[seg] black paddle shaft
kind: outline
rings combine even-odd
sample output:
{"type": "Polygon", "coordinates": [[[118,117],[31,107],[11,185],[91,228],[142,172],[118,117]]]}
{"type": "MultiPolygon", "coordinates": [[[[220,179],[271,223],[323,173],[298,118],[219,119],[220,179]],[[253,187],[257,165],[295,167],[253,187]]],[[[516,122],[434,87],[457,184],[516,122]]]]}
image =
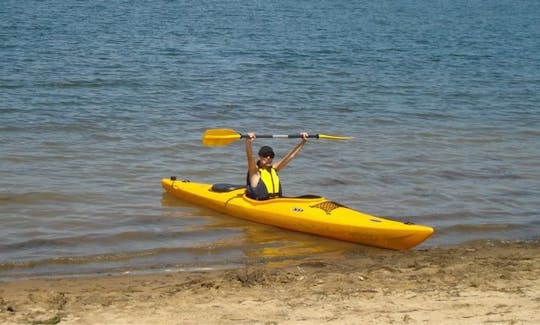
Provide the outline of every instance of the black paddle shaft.
{"type": "MultiPolygon", "coordinates": [[[[267,135],[264,134],[260,135],[256,135],[256,138],[301,138],[303,137],[299,134],[279,135],[267,135]]],[[[310,134],[309,133],[308,138],[319,138],[319,134],[310,134]]],[[[243,138],[247,138],[248,137],[247,134],[243,134],[239,137],[243,138]]]]}

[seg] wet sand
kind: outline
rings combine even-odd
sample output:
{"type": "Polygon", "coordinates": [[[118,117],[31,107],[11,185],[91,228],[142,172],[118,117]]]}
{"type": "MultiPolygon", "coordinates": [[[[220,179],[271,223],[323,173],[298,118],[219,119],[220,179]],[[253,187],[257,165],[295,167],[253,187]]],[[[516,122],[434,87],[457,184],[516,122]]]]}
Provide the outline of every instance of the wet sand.
{"type": "Polygon", "coordinates": [[[318,323],[341,324],[420,324],[540,324],[540,242],[515,243],[486,241],[466,244],[458,247],[372,254],[359,251],[350,253],[346,256],[319,256],[293,261],[286,266],[272,268],[259,262],[241,269],[170,273],[149,275],[130,275],[17,281],[0,283],[0,324],[11,324],[311,324],[318,323]]]}

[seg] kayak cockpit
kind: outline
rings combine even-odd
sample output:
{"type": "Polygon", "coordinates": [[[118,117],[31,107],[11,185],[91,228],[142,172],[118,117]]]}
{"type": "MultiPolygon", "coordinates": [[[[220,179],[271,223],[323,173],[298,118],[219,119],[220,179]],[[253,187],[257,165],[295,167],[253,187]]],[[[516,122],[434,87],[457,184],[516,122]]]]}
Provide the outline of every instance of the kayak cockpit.
{"type": "Polygon", "coordinates": [[[221,193],[225,192],[229,192],[240,189],[244,189],[247,187],[244,185],[239,185],[224,183],[217,183],[212,185],[211,190],[212,191],[221,193]]]}
{"type": "MultiPolygon", "coordinates": [[[[217,184],[213,184],[210,190],[214,192],[222,193],[229,192],[241,189],[245,189],[247,185],[243,185],[224,183],[215,183],[217,184]]],[[[279,198],[286,199],[321,199],[322,197],[323,196],[307,194],[309,195],[304,195],[292,197],[281,197],[279,198]]],[[[273,199],[268,199],[271,200],[273,199]]]]}

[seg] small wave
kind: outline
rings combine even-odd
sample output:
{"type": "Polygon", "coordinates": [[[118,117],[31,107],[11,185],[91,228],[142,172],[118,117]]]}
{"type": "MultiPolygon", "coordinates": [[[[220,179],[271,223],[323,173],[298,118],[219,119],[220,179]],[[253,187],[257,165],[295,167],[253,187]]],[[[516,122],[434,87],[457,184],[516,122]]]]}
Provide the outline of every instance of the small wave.
{"type": "Polygon", "coordinates": [[[522,225],[507,223],[502,223],[500,224],[463,224],[453,225],[445,228],[448,232],[471,233],[475,233],[496,232],[502,232],[524,228],[527,226],[522,225]]]}
{"type": "Polygon", "coordinates": [[[208,255],[209,251],[215,254],[221,251],[229,251],[231,248],[224,246],[205,246],[201,247],[175,248],[157,248],[153,249],[127,252],[77,256],[68,256],[27,261],[11,262],[0,263],[0,272],[25,269],[42,268],[47,266],[62,265],[78,265],[101,264],[111,263],[151,257],[170,254],[187,254],[193,256],[201,256],[208,255]]]}
{"type": "Polygon", "coordinates": [[[6,201],[10,203],[23,204],[36,204],[40,203],[44,201],[66,201],[71,195],[64,194],[55,192],[28,192],[26,193],[0,193],[0,201],[6,201]]]}
{"type": "Polygon", "coordinates": [[[489,169],[485,168],[485,169],[479,171],[471,170],[469,171],[465,170],[461,171],[447,170],[443,170],[437,173],[436,172],[436,176],[443,178],[447,180],[463,180],[461,179],[469,180],[473,179],[482,180],[491,180],[495,179],[502,180],[517,180],[522,179],[522,176],[503,169],[495,170],[497,169],[489,169]]]}
{"type": "Polygon", "coordinates": [[[27,87],[25,84],[17,83],[19,84],[13,83],[5,82],[7,83],[0,83],[0,89],[13,90],[19,89],[23,89],[27,87]]]}
{"type": "Polygon", "coordinates": [[[91,80],[66,80],[60,81],[48,82],[40,86],[47,88],[67,89],[88,88],[116,87],[138,87],[143,85],[142,83],[136,80],[116,79],[109,80],[103,79],[95,79],[91,80]]]}
{"type": "Polygon", "coordinates": [[[64,203],[73,202],[80,202],[83,197],[87,199],[94,197],[101,200],[102,196],[95,197],[98,194],[92,193],[72,193],[68,194],[60,192],[26,192],[24,193],[0,193],[0,201],[7,203],[17,204],[32,205],[36,205],[41,204],[45,202],[60,202],[64,203]]]}

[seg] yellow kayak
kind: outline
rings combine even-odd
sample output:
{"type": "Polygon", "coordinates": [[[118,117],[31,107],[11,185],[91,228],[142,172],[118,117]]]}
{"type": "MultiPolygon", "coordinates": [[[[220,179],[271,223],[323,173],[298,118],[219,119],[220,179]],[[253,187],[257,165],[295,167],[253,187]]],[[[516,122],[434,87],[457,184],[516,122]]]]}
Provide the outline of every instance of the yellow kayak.
{"type": "Polygon", "coordinates": [[[400,222],[369,215],[346,207],[322,197],[316,196],[274,198],[262,201],[250,199],[245,194],[245,189],[226,184],[207,184],[192,182],[188,180],[179,180],[172,177],[162,179],[162,186],[169,193],[182,200],[214,210],[231,216],[288,229],[371,246],[397,250],[409,249],[420,244],[433,234],[434,230],[430,227],[400,222]]]}

